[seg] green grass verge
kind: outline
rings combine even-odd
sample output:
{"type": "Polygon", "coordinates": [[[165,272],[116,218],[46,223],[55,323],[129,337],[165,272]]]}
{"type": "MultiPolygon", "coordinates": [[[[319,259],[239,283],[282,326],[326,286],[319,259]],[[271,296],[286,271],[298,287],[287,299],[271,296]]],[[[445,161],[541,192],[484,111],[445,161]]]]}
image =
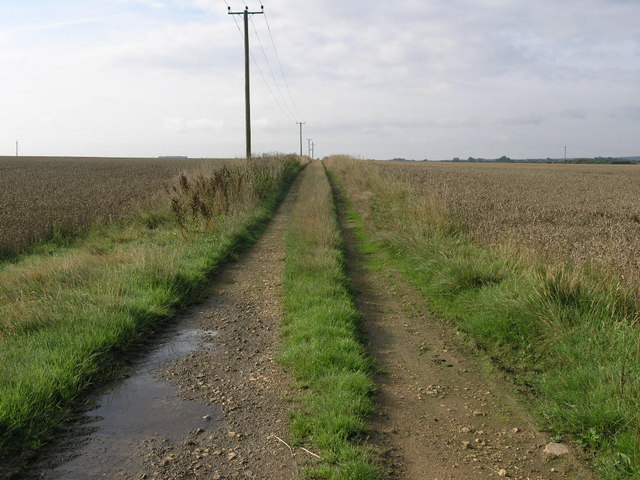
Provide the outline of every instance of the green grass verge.
{"type": "Polygon", "coordinates": [[[273,189],[257,207],[248,206],[236,215],[220,220],[220,229],[187,232],[172,220],[170,212],[147,212],[127,226],[99,228],[69,248],[56,249],[46,254],[24,256],[0,270],[0,292],[0,449],[0,458],[38,447],[49,439],[54,428],[69,417],[79,395],[95,382],[108,378],[123,355],[134,350],[146,336],[157,329],[179,309],[198,299],[203,287],[218,268],[233,257],[239,249],[255,242],[264,230],[299,169],[294,162],[283,168],[273,189]]]}
{"type": "MultiPolygon", "coordinates": [[[[368,249],[380,249],[388,253],[398,266],[430,300],[434,311],[455,322],[475,340],[502,369],[511,373],[537,414],[542,427],[547,429],[558,439],[571,440],[591,455],[593,468],[607,480],[640,478],[640,328],[640,309],[632,295],[618,288],[602,274],[587,269],[577,270],[567,265],[549,266],[525,261],[512,250],[484,248],[475,244],[450,215],[450,226],[443,225],[441,216],[436,220],[440,225],[435,229],[428,218],[411,205],[419,203],[417,194],[404,184],[391,185],[392,189],[404,190],[398,195],[382,195],[390,185],[377,190],[376,183],[386,183],[378,179],[367,183],[372,201],[355,205],[347,201],[347,208],[360,242],[368,249]]],[[[362,191],[333,163],[333,173],[343,191],[353,198],[361,198],[362,191]]],[[[349,178],[363,178],[365,173],[348,170],[349,178]]]]}
{"type": "Polygon", "coordinates": [[[342,242],[329,186],[322,165],[314,162],[306,171],[300,187],[300,193],[292,214],[287,239],[287,255],[285,275],[285,316],[283,329],[284,345],[280,360],[291,367],[300,385],[305,391],[301,406],[292,413],[292,429],[295,442],[317,450],[322,459],[307,466],[303,474],[304,478],[369,480],[383,478],[371,452],[363,443],[362,435],[365,431],[365,419],[373,410],[371,397],[374,387],[371,374],[372,363],[359,339],[358,326],[361,317],[354,306],[345,269],[342,242]]]}

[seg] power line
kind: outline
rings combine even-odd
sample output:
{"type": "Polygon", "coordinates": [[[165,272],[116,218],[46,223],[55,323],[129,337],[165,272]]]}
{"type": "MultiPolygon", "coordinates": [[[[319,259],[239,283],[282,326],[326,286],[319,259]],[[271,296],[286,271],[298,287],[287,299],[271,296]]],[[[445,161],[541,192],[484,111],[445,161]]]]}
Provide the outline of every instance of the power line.
{"type": "Polygon", "coordinates": [[[283,107],[278,99],[274,93],[270,85],[267,81],[260,66],[256,60],[252,52],[250,52],[250,56],[252,61],[254,65],[257,69],[260,76],[267,88],[272,98],[278,106],[283,114],[291,120],[295,120],[295,118],[283,107]]]}
{"type": "MultiPolygon", "coordinates": [[[[233,19],[236,26],[240,34],[242,35],[242,29],[241,29],[236,17],[237,16],[233,16],[233,19]]],[[[224,0],[224,2],[228,8],[228,10],[232,8],[230,6],[229,3],[225,0],[224,0]]]]}
{"type": "MultiPolygon", "coordinates": [[[[295,117],[292,113],[285,101],[286,109],[285,109],[274,93],[269,82],[267,80],[258,62],[252,52],[250,52],[250,56],[253,63],[257,70],[270,95],[284,116],[291,120],[295,121],[295,117]]],[[[243,33],[236,16],[233,16],[234,21],[239,32],[242,37],[243,33]]],[[[228,2],[224,0],[226,5],[229,6],[228,2]]],[[[262,47],[262,43],[260,42],[260,43],[262,47]]]]}
{"type": "Polygon", "coordinates": [[[269,34],[276,56],[281,74],[292,105],[299,119],[301,116],[297,108],[289,87],[288,83],[286,79],[280,58],[269,23],[267,14],[265,12],[264,16],[269,34]]]}
{"type": "Polygon", "coordinates": [[[296,120],[296,116],[290,108],[277,80],[275,76],[264,47],[263,43],[253,20],[251,18],[251,22],[257,39],[270,74],[286,109],[287,109],[292,120],[296,120]]]}
{"type": "MultiPolygon", "coordinates": [[[[263,16],[265,20],[269,35],[275,54],[278,64],[280,73],[288,95],[290,103],[298,118],[301,118],[302,116],[299,111],[290,89],[282,64],[280,57],[269,22],[267,13],[265,12],[263,16]]],[[[264,6],[264,0],[262,2],[264,6]]]]}
{"type": "MultiPolygon", "coordinates": [[[[279,67],[280,74],[285,85],[288,94],[289,102],[285,96],[275,75],[265,49],[260,35],[253,19],[253,15],[259,13],[266,17],[263,5],[260,12],[250,12],[247,3],[243,0],[245,7],[244,11],[238,12],[232,12],[228,1],[224,0],[228,9],[228,13],[234,16],[234,21],[239,32],[244,36],[245,50],[245,86],[246,108],[246,130],[247,158],[251,158],[251,134],[250,111],[249,62],[250,57],[257,69],[271,96],[285,116],[292,120],[296,120],[296,114],[300,118],[300,114],[292,95],[288,82],[285,76],[279,53],[277,49],[268,19],[266,24],[279,67]],[[253,54],[249,49],[248,30],[248,21],[250,17],[253,29],[259,44],[272,80],[276,87],[280,96],[281,102],[276,96],[265,76],[262,69],[253,54]],[[242,14],[244,18],[244,35],[235,17],[242,14]]],[[[297,121],[295,122],[300,125],[300,152],[302,155],[302,126],[305,122],[297,121]]],[[[314,146],[316,145],[312,145],[312,153],[314,146]]]]}

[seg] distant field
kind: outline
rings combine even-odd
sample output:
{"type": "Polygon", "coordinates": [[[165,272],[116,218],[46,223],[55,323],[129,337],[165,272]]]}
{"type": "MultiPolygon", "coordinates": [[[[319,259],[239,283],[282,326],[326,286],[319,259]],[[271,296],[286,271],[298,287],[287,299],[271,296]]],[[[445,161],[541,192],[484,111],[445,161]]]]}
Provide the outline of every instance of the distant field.
{"type": "Polygon", "coordinates": [[[13,252],[24,248],[50,235],[54,230],[73,231],[84,228],[98,219],[108,222],[120,218],[133,207],[147,200],[163,188],[163,183],[181,171],[194,169],[217,160],[176,159],[172,158],[156,159],[30,157],[0,157],[0,253],[13,252]]]}
{"type": "Polygon", "coordinates": [[[640,364],[637,360],[640,341],[640,269],[638,263],[640,256],[640,166],[536,165],[366,162],[338,156],[325,160],[327,168],[350,202],[349,218],[360,232],[366,252],[383,249],[429,300],[429,308],[463,330],[502,369],[514,379],[536,411],[540,423],[559,440],[572,441],[590,457],[594,468],[606,480],[640,479],[640,364]],[[589,268],[590,260],[599,268],[589,268]]]}
{"type": "Polygon", "coordinates": [[[403,177],[428,195],[436,195],[454,208],[476,239],[486,244],[514,241],[532,249],[536,255],[548,260],[564,260],[568,258],[580,264],[590,260],[636,283],[640,278],[640,166],[610,165],[542,165],[480,164],[377,162],[388,174],[403,177]]]}

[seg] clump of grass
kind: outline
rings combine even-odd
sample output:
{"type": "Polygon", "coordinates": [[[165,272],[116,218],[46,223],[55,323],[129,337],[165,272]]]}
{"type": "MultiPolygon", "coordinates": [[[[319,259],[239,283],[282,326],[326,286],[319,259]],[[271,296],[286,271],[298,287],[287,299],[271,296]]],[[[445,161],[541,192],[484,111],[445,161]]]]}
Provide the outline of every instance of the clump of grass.
{"type": "Polygon", "coordinates": [[[292,429],[295,442],[318,450],[323,459],[308,466],[304,474],[307,478],[368,480],[382,478],[371,453],[362,443],[366,417],[373,409],[370,395],[374,388],[371,373],[372,364],[358,338],[358,325],[360,318],[351,297],[348,280],[345,274],[342,244],[328,182],[320,163],[312,163],[307,169],[300,188],[300,194],[291,217],[287,241],[287,256],[285,276],[285,317],[283,330],[284,346],[281,360],[292,368],[299,383],[306,391],[302,404],[292,415],[292,429]]]}
{"type": "Polygon", "coordinates": [[[415,208],[423,202],[438,204],[438,198],[424,199],[425,193],[412,188],[411,183],[383,172],[374,165],[343,158],[328,160],[327,165],[351,200],[352,215],[378,247],[386,249],[410,278],[431,300],[433,308],[462,327],[505,370],[512,373],[523,390],[531,394],[529,399],[543,426],[559,437],[569,438],[592,454],[594,468],[606,479],[616,480],[640,477],[640,350],[640,309],[635,292],[624,289],[616,279],[592,267],[567,263],[542,263],[522,254],[512,245],[489,247],[478,245],[453,209],[441,201],[439,209],[415,208]]]}
{"type": "Polygon", "coordinates": [[[167,185],[165,189],[169,198],[171,211],[178,224],[185,233],[194,230],[203,231],[215,229],[218,223],[247,205],[252,205],[266,198],[276,186],[283,173],[295,168],[299,162],[295,156],[280,156],[251,162],[248,166],[234,168],[224,165],[220,168],[182,172],[173,183],[167,185]]]}
{"type": "Polygon", "coordinates": [[[191,229],[189,235],[181,234],[180,222],[167,209],[135,214],[127,224],[103,227],[69,248],[54,250],[46,255],[26,255],[0,269],[0,457],[30,448],[37,448],[48,439],[54,427],[68,417],[76,398],[94,382],[108,375],[119,353],[131,351],[144,335],[157,328],[178,309],[195,299],[215,269],[230,258],[237,249],[256,240],[270,218],[300,166],[292,157],[265,161],[282,165],[272,169],[271,190],[269,195],[256,184],[255,193],[242,204],[236,204],[233,211],[206,231],[191,229]]]}

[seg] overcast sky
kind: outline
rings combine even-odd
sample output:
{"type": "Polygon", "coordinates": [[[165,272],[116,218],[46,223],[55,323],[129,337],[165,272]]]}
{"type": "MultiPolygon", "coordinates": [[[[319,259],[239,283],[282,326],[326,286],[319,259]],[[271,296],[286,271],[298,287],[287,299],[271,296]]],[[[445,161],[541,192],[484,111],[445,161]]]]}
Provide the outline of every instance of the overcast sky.
{"type": "MultiPolygon", "coordinates": [[[[640,155],[640,0],[426,0],[384,1],[338,0],[264,0],[266,16],[251,17],[253,143],[254,153],[298,150],[298,120],[306,121],[304,137],[314,138],[317,156],[346,153],[368,158],[446,159],[456,157],[561,157],[566,144],[569,156],[640,155]],[[277,48],[276,56],[268,26],[277,48]]],[[[16,139],[23,155],[161,156],[178,155],[219,157],[244,155],[244,80],[241,18],[227,15],[227,1],[236,11],[245,8],[240,0],[0,0],[0,155],[14,155],[16,139]]],[[[260,10],[260,2],[246,0],[252,10],[260,10]]]]}

